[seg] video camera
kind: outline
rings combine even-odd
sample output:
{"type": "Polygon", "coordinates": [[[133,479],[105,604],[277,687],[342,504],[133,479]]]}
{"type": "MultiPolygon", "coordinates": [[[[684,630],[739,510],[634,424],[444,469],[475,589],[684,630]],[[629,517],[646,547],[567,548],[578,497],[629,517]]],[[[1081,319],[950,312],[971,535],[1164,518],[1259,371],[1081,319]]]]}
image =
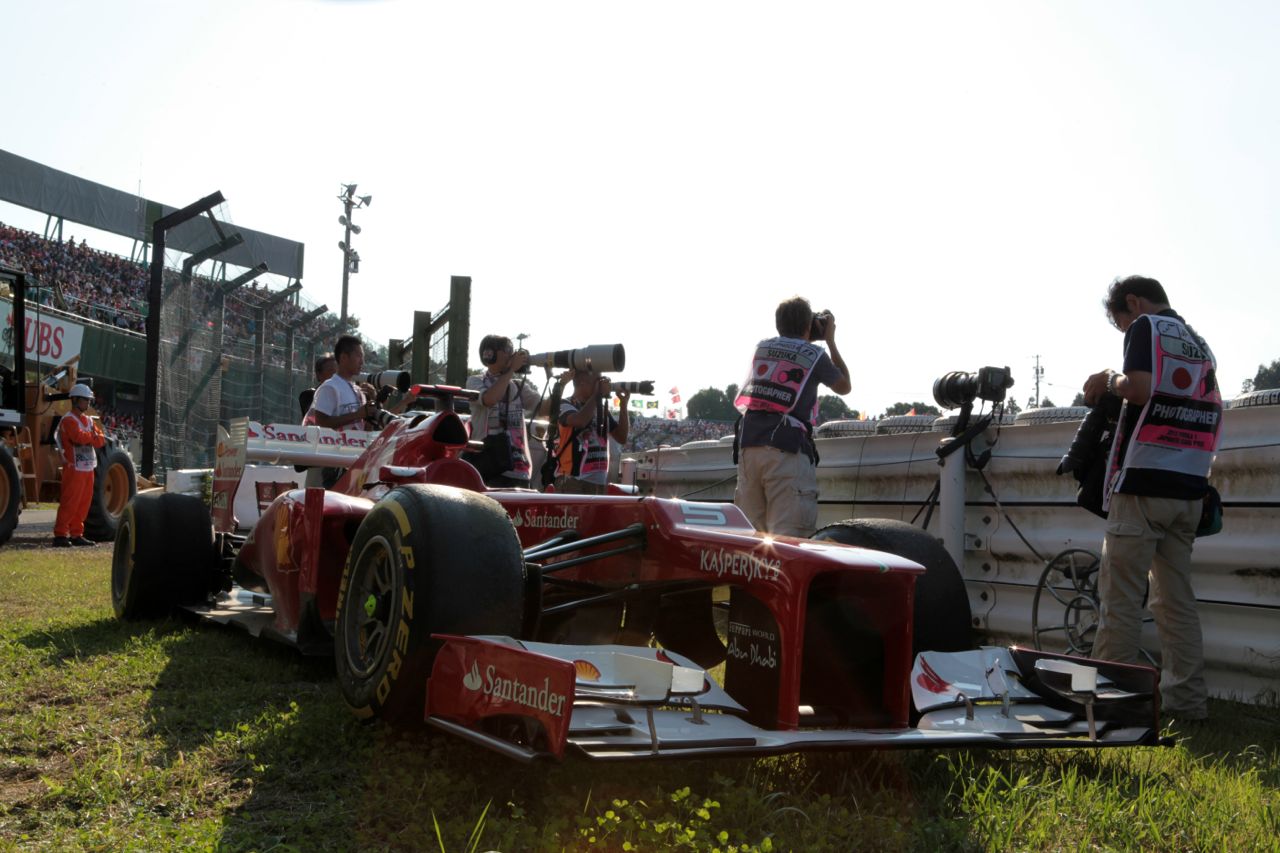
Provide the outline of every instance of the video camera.
{"type": "Polygon", "coordinates": [[[522,372],[527,372],[532,366],[541,366],[550,372],[553,368],[583,370],[592,370],[598,373],[618,372],[625,368],[625,350],[623,344],[618,344],[594,345],[578,349],[570,349],[532,354],[522,372]]]}
{"type": "Polygon", "coordinates": [[[958,371],[946,373],[935,381],[933,388],[933,395],[936,402],[942,409],[954,409],[971,405],[976,398],[996,403],[1005,401],[1007,390],[1015,384],[1008,366],[1001,368],[988,366],[979,369],[976,374],[958,371]]]}

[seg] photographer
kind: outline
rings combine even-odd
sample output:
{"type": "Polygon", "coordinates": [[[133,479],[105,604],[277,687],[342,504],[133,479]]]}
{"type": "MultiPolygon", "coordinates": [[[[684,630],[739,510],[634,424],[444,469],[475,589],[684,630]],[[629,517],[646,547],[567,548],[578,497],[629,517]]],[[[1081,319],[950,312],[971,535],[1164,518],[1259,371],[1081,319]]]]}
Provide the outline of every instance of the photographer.
{"type": "Polygon", "coordinates": [[[333,354],[325,354],[315,360],[314,365],[315,387],[303,390],[299,395],[299,403],[302,417],[306,416],[310,409],[315,396],[316,388],[322,385],[337,372],[337,360],[333,354]]]}
{"type": "Polygon", "coordinates": [[[734,501],[759,531],[807,538],[815,532],[817,513],[816,453],[812,436],[817,414],[817,385],[826,384],[839,396],[851,391],[849,372],[835,344],[836,319],[827,311],[815,316],[807,300],[795,296],[779,304],[774,315],[778,336],[758,343],[750,372],[734,405],[743,413],[735,447],[738,475],[734,501]],[[830,350],[830,356],[813,342],[823,339],[830,350]]]}
{"type": "Polygon", "coordinates": [[[1154,615],[1162,649],[1161,691],[1164,711],[1191,720],[1208,716],[1201,628],[1191,578],[1191,552],[1208,488],[1207,478],[1216,448],[1222,410],[1214,357],[1205,341],[1170,307],[1164,289],[1155,279],[1133,276],[1113,281],[1104,304],[1110,322],[1125,334],[1123,372],[1104,370],[1090,376],[1084,386],[1085,403],[1095,405],[1108,393],[1124,400],[1108,463],[1102,503],[1108,517],[1098,587],[1102,611],[1092,654],[1096,657],[1128,663],[1138,662],[1143,598],[1150,583],[1149,607],[1154,615]]]}
{"type": "MultiPolygon", "coordinates": [[[[364,429],[365,419],[375,413],[376,405],[366,397],[365,392],[357,385],[356,378],[361,372],[364,362],[364,350],[358,337],[343,334],[335,343],[334,352],[337,362],[337,371],[316,390],[311,407],[303,420],[304,424],[313,424],[342,431],[356,431],[364,429]]],[[[331,488],[344,471],[340,468],[323,468],[321,480],[324,488],[331,488]]]]}
{"type": "Polygon", "coordinates": [[[485,372],[467,378],[466,388],[480,392],[479,400],[471,403],[471,438],[485,441],[486,449],[473,463],[479,468],[487,486],[496,488],[529,487],[532,469],[525,418],[525,412],[537,406],[540,398],[538,392],[522,378],[515,378],[528,363],[528,353],[523,350],[515,351],[509,337],[488,334],[481,341],[479,351],[481,361],[486,367],[485,372]]]}
{"type": "Polygon", "coordinates": [[[611,380],[590,369],[577,369],[572,371],[573,394],[561,403],[558,418],[560,436],[555,485],[557,492],[568,494],[604,494],[607,488],[609,461],[609,436],[624,446],[629,434],[628,392],[619,391],[620,411],[617,420],[604,407],[611,392],[611,380]]]}

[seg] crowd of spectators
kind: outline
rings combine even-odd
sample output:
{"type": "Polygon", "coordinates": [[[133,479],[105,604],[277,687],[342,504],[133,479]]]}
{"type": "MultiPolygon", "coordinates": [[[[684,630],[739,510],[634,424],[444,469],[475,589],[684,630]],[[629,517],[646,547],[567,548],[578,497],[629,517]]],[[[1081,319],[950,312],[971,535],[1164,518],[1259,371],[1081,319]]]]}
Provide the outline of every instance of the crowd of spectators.
{"type": "Polygon", "coordinates": [[[127,445],[132,440],[136,439],[140,440],[142,435],[142,417],[141,413],[134,414],[117,411],[97,401],[94,406],[104,430],[108,435],[123,445],[127,445]]]}
{"type": "Polygon", "coordinates": [[[733,434],[733,423],[698,419],[667,419],[632,416],[626,451],[630,452],[654,449],[662,445],[677,446],[693,441],[716,439],[733,434]]]}
{"type": "Polygon", "coordinates": [[[145,323],[145,297],[146,273],[141,266],[124,258],[90,248],[83,239],[77,244],[73,238],[64,241],[48,240],[35,234],[0,223],[0,261],[26,271],[37,289],[33,296],[37,302],[116,327],[141,331],[145,323]]]}
{"type": "MultiPolygon", "coordinates": [[[[34,302],[101,323],[145,334],[148,276],[146,265],[89,247],[84,239],[51,240],[30,232],[0,223],[0,262],[28,272],[29,298],[34,302]]],[[[225,299],[224,344],[231,350],[252,346],[257,333],[257,310],[273,293],[264,282],[250,282],[225,299]]],[[[287,328],[307,313],[305,308],[286,299],[269,309],[267,361],[282,364],[287,328]]],[[[327,341],[335,337],[340,318],[330,313],[313,319],[298,329],[296,339],[327,341]]],[[[206,317],[222,284],[197,275],[192,284],[199,289],[196,310],[206,317]]],[[[166,288],[180,280],[177,272],[165,270],[166,288]]]]}

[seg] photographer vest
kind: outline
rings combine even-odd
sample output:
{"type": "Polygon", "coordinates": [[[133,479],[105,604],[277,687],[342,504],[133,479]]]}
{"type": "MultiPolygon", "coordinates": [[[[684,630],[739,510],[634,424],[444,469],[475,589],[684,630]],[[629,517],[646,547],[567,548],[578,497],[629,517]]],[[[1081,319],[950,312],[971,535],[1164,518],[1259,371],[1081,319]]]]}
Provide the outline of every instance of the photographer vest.
{"type": "Polygon", "coordinates": [[[816,422],[818,409],[816,397],[811,411],[805,414],[805,420],[796,417],[793,411],[825,351],[799,338],[775,337],[760,342],[754,355],[751,370],[734,402],[735,407],[744,414],[754,411],[782,415],[786,422],[810,430],[816,422]]]}
{"type": "MultiPolygon", "coordinates": [[[[557,469],[557,476],[567,477],[572,476],[588,482],[603,484],[607,482],[609,462],[608,432],[615,426],[612,416],[606,412],[603,426],[598,412],[586,427],[575,429],[559,424],[559,459],[557,469]],[[570,453],[565,455],[566,448],[570,453]]],[[[561,416],[579,411],[581,407],[573,398],[561,402],[560,412],[561,416]]]]}
{"type": "Polygon", "coordinates": [[[1206,343],[1184,323],[1173,317],[1162,315],[1145,315],[1151,326],[1152,393],[1133,425],[1126,429],[1127,415],[1133,404],[1125,402],[1109,456],[1107,485],[1104,496],[1104,509],[1109,506],[1112,493],[1135,491],[1125,485],[1135,485],[1152,473],[1167,472],[1207,488],[1207,477],[1216,450],[1222,414],[1222,403],[1216,377],[1216,362],[1206,343]]]}
{"type": "MultiPolygon", "coordinates": [[[[510,478],[524,480],[530,479],[532,467],[526,436],[525,417],[522,390],[523,378],[518,388],[514,382],[508,385],[503,399],[493,407],[478,406],[483,412],[483,430],[476,428],[480,425],[475,417],[471,422],[472,438],[483,440],[487,436],[503,432],[508,433],[511,450],[511,466],[505,473],[510,478]]],[[[498,381],[499,376],[486,371],[481,377],[479,388],[482,395],[498,381]]]]}

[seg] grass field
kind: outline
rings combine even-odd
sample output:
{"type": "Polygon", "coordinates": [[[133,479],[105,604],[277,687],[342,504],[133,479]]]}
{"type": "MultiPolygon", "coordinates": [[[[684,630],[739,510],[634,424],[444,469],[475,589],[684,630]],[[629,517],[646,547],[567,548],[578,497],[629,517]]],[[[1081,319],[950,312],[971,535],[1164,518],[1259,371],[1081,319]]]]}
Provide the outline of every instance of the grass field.
{"type": "Polygon", "coordinates": [[[359,724],[347,714],[324,660],[307,660],[233,630],[171,621],[123,624],[112,617],[109,600],[109,547],[56,552],[20,538],[0,553],[0,849],[188,850],[650,850],[676,847],[703,850],[1280,850],[1280,723],[1278,711],[1214,701],[1211,723],[1171,729],[1179,745],[1165,749],[835,754],[601,767],[578,760],[526,768],[457,741],[359,724]]]}

